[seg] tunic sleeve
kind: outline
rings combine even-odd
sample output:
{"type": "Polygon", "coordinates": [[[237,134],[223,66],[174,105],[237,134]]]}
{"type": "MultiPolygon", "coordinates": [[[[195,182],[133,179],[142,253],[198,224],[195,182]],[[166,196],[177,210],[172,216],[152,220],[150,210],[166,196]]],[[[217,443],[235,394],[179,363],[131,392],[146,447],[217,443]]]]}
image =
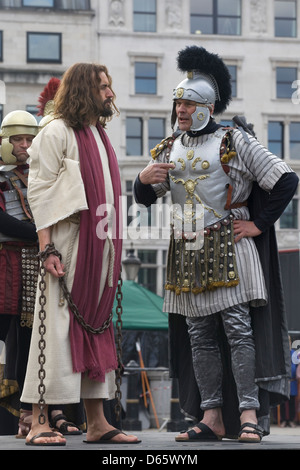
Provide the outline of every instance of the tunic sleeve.
{"type": "Polygon", "coordinates": [[[239,157],[240,163],[239,162],[240,168],[238,168],[244,178],[250,181],[257,181],[260,187],[269,193],[284,173],[292,173],[294,171],[280,158],[273,154],[253,137],[248,134],[249,142],[246,142],[240,131],[236,130],[233,134],[233,139],[234,145],[239,157]]]}
{"type": "Polygon", "coordinates": [[[34,140],[32,145],[29,150],[30,158],[30,167],[28,183],[28,199],[34,218],[37,229],[38,230],[51,226],[75,213],[79,211],[88,209],[83,183],[80,171],[78,150],[75,137],[73,131],[65,126],[61,120],[54,120],[47,125],[34,140]]]}

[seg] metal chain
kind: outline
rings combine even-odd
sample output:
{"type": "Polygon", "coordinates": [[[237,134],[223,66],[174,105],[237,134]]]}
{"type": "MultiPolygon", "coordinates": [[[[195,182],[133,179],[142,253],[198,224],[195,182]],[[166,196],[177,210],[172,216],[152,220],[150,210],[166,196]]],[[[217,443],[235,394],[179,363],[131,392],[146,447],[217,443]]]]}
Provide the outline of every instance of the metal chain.
{"type": "MultiPolygon", "coordinates": [[[[46,318],[46,312],[44,308],[46,301],[46,297],[44,293],[46,289],[46,284],[45,280],[46,270],[44,266],[44,262],[51,253],[61,258],[61,254],[55,248],[53,243],[46,245],[44,252],[39,252],[40,265],[39,269],[40,277],[39,288],[40,290],[39,303],[41,307],[39,313],[40,324],[39,329],[40,339],[38,344],[40,353],[38,358],[40,367],[38,376],[40,381],[38,389],[40,396],[38,404],[40,409],[39,424],[45,424],[46,419],[44,414],[45,402],[44,398],[45,390],[44,380],[46,375],[44,367],[46,360],[44,352],[46,346],[46,342],[44,338],[46,331],[46,327],[44,323],[46,318]]],[[[116,293],[117,303],[116,312],[118,317],[116,322],[117,334],[116,342],[117,348],[118,368],[116,372],[116,377],[115,381],[117,388],[115,395],[117,402],[115,406],[115,410],[118,421],[121,414],[121,401],[122,395],[121,390],[122,346],[122,322],[121,318],[122,312],[122,306],[121,302],[123,297],[122,290],[122,279],[120,275],[116,293]]],[[[59,278],[59,283],[70,308],[76,319],[83,328],[93,334],[102,334],[109,326],[114,313],[112,311],[107,320],[98,328],[94,328],[86,323],[84,319],[80,314],[77,307],[73,301],[70,293],[67,288],[64,278],[59,278]]]]}
{"type": "Polygon", "coordinates": [[[74,303],[72,299],[71,295],[66,285],[64,278],[62,277],[63,278],[59,278],[59,283],[63,292],[64,296],[68,303],[70,309],[74,315],[79,324],[87,331],[93,334],[101,334],[110,326],[110,322],[113,316],[113,312],[111,312],[108,318],[103,322],[102,326],[101,326],[97,328],[93,328],[91,325],[87,324],[82,316],[79,312],[77,307],[74,303]]]}
{"type": "Polygon", "coordinates": [[[121,410],[122,408],[121,403],[122,393],[121,391],[122,377],[121,373],[122,369],[122,301],[123,297],[122,290],[122,283],[123,285],[121,274],[120,275],[117,288],[116,297],[117,303],[116,312],[117,316],[116,325],[117,332],[116,339],[116,346],[117,352],[118,368],[116,371],[115,383],[117,388],[116,387],[115,398],[116,398],[115,411],[117,421],[119,421],[121,416],[121,410]]]}
{"type": "Polygon", "coordinates": [[[40,368],[39,369],[38,375],[40,382],[38,387],[38,391],[40,396],[38,404],[40,410],[39,421],[40,424],[45,424],[46,418],[44,413],[44,409],[46,404],[44,399],[45,389],[44,381],[46,374],[44,367],[46,360],[45,356],[44,351],[46,347],[46,342],[44,338],[46,331],[46,327],[44,323],[46,316],[46,312],[44,308],[46,303],[46,297],[44,293],[46,289],[46,284],[45,279],[46,271],[41,258],[40,269],[40,276],[39,287],[40,291],[39,302],[40,306],[39,315],[40,322],[39,329],[40,339],[38,345],[40,353],[39,352],[38,360],[40,368]]]}

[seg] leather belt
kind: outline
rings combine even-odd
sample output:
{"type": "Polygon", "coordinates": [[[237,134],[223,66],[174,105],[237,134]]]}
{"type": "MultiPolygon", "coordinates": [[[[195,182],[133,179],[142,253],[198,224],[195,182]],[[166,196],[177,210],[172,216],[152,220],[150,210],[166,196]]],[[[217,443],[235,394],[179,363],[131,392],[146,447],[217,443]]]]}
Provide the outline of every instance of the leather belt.
{"type": "Polygon", "coordinates": [[[0,243],[0,252],[3,248],[4,249],[12,251],[21,251],[22,247],[22,246],[7,245],[2,243],[0,243]]]}

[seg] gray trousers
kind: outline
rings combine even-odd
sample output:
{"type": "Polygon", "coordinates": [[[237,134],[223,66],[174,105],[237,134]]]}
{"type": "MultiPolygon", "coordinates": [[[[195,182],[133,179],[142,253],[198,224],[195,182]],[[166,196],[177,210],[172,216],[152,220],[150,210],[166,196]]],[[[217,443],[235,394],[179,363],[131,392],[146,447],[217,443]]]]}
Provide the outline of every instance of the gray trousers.
{"type": "MultiPolygon", "coordinates": [[[[258,392],[258,388],[255,382],[255,348],[250,319],[249,308],[248,304],[241,304],[222,311],[221,316],[225,331],[231,351],[232,370],[236,384],[240,412],[249,409],[259,409],[258,392]]],[[[201,397],[201,409],[204,410],[221,407],[223,403],[222,396],[222,383],[223,375],[221,357],[217,339],[216,326],[216,320],[214,315],[210,315],[203,317],[186,317],[191,344],[194,370],[195,376],[201,397]]]]}

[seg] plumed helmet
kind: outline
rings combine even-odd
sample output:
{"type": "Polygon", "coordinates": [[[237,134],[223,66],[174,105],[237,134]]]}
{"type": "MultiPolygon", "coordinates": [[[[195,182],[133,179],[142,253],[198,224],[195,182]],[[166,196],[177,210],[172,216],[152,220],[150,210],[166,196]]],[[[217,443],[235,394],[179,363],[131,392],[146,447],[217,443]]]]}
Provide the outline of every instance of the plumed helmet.
{"type": "MultiPolygon", "coordinates": [[[[205,108],[210,105],[214,105],[214,114],[220,114],[226,109],[231,99],[231,78],[228,69],[221,58],[218,55],[208,52],[205,48],[196,46],[189,46],[178,52],[177,63],[178,69],[183,72],[187,72],[187,78],[180,82],[173,92],[173,100],[182,99],[194,101],[199,104],[193,116],[193,123],[191,129],[195,131],[202,129],[207,125],[211,114],[205,108]]],[[[173,107],[172,120],[172,127],[174,126],[176,119],[175,107],[173,107]]]]}
{"type": "Polygon", "coordinates": [[[2,122],[1,127],[0,136],[3,138],[8,138],[15,135],[26,134],[36,136],[38,132],[38,125],[36,120],[34,116],[30,113],[26,111],[22,110],[17,110],[9,113],[5,116],[2,122]]]}
{"type": "Polygon", "coordinates": [[[39,108],[38,116],[42,115],[43,116],[47,115],[53,112],[54,108],[54,98],[60,84],[60,79],[56,78],[57,77],[52,77],[48,82],[41,93],[40,94],[38,100],[39,103],[37,107],[39,108]]]}
{"type": "Polygon", "coordinates": [[[44,117],[39,121],[39,126],[40,130],[44,128],[48,123],[54,119],[54,101],[55,95],[59,87],[60,83],[60,79],[56,78],[57,77],[52,77],[44,88],[40,95],[38,99],[39,104],[38,105],[39,111],[38,116],[42,115],[44,117]]]}
{"type": "Polygon", "coordinates": [[[25,134],[28,135],[36,136],[38,132],[38,125],[36,120],[34,116],[28,112],[23,110],[17,110],[9,113],[5,116],[2,122],[1,127],[0,133],[1,143],[1,157],[3,161],[8,164],[15,164],[17,160],[15,156],[12,154],[13,150],[13,146],[10,142],[9,138],[12,136],[25,134]]]}

